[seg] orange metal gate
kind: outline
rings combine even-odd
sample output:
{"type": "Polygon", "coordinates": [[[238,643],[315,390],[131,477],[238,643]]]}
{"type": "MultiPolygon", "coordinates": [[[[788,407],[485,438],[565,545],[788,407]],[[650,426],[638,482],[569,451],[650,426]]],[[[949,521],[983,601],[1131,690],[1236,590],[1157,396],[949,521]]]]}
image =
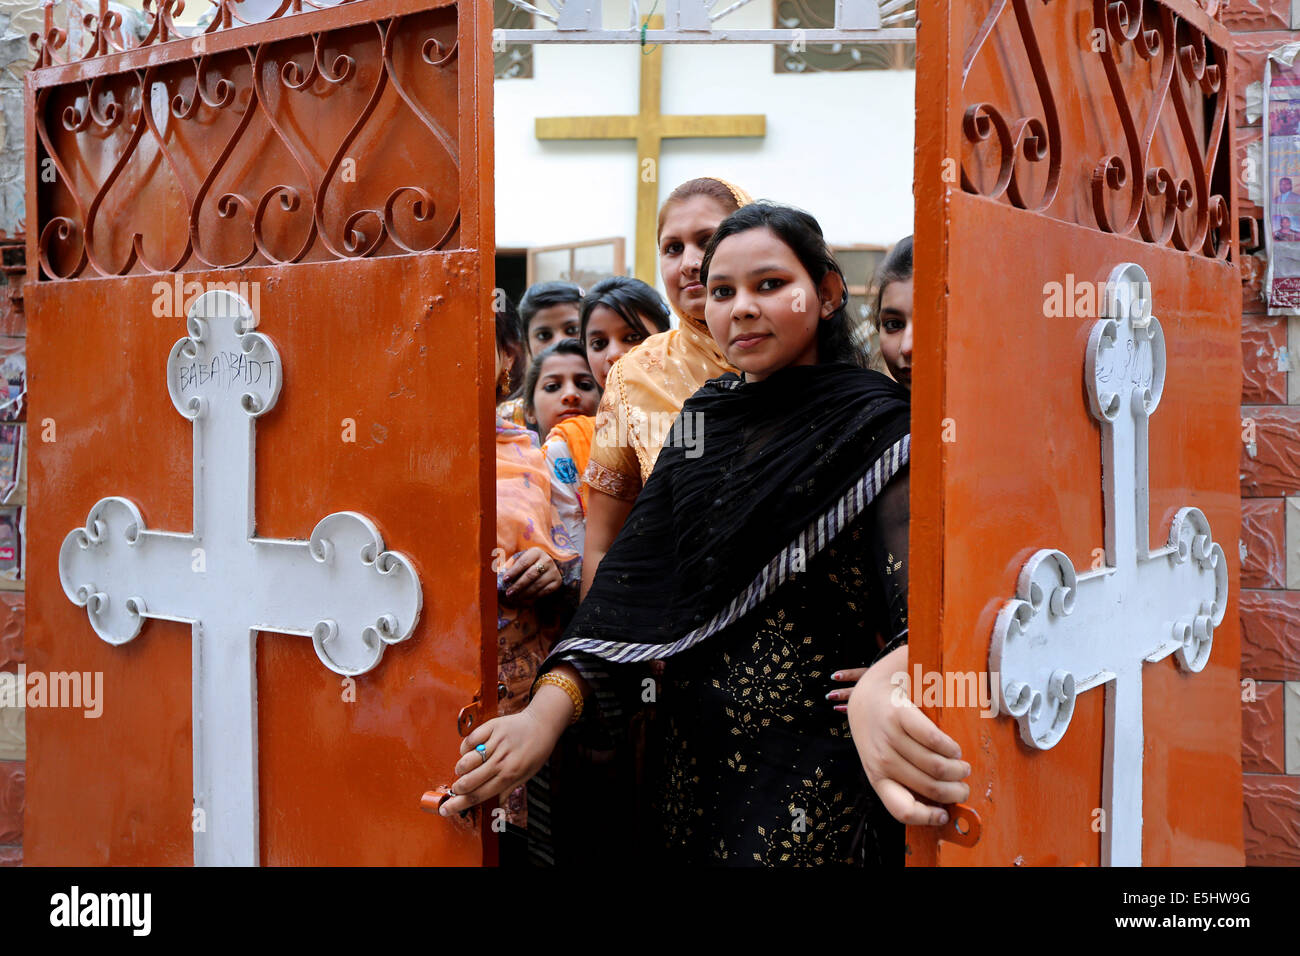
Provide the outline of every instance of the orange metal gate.
{"type": "Polygon", "coordinates": [[[265,23],[242,25],[237,3],[224,2],[207,34],[179,39],[165,0],[143,45],[116,51],[104,3],[89,56],[63,64],[58,31],[48,30],[28,87],[28,260],[40,274],[28,284],[31,417],[53,440],[33,442],[30,461],[29,670],[103,672],[103,716],[88,720],[79,709],[29,711],[27,858],[33,864],[186,864],[194,858],[191,625],[154,619],[122,647],[102,642],[59,585],[59,544],[101,497],[122,496],[138,503],[148,529],[190,530],[195,469],[190,426],[168,399],[167,357],[199,292],[224,287],[248,301],[283,362],[283,390],[256,427],[255,531],[259,537],[303,539],[327,513],[355,510],[374,521],[387,546],[410,557],[424,593],[418,626],[368,673],[348,679],[323,667],[309,638],[264,632],[256,637],[256,777],[260,808],[260,860],[268,864],[475,864],[483,861],[485,842],[476,824],[440,821],[419,811],[419,794],[448,773],[462,709],[495,682],[494,585],[485,563],[493,532],[491,303],[493,232],[490,7],[472,0],[357,0],[311,11],[289,0],[265,23]]]}
{"type": "MultiPolygon", "coordinates": [[[[990,671],[990,639],[1026,561],[1039,549],[1060,549],[1080,574],[1105,570],[1113,560],[1106,534],[1103,431],[1089,407],[1084,361],[1109,274],[1121,263],[1136,263],[1146,273],[1168,360],[1162,397],[1149,422],[1149,543],[1163,545],[1179,507],[1199,507],[1226,555],[1230,598],[1204,671],[1189,674],[1165,659],[1142,666],[1141,859],[1144,864],[1241,864],[1239,632],[1237,619],[1240,296],[1231,172],[1231,38],[1215,17],[1217,0],[1074,0],[1070,2],[923,0],[919,5],[916,179],[916,342],[913,419],[912,664],[943,679],[990,671]]],[[[908,833],[911,865],[1095,864],[1102,861],[1111,757],[1104,743],[1108,688],[1078,693],[1067,732],[1051,750],[1027,746],[1010,716],[981,717],[979,706],[946,698],[935,709],[940,725],[958,740],[972,766],[970,805],[983,821],[978,841],[968,849],[914,827],[908,833]]],[[[1082,586],[1072,613],[1085,614],[1082,586]]]]}

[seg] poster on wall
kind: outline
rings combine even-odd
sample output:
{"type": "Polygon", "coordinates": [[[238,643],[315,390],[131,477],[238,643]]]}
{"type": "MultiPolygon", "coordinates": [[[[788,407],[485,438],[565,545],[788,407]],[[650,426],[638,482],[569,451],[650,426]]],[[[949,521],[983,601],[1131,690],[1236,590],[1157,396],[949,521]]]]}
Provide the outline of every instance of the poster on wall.
{"type": "Polygon", "coordinates": [[[0,421],[7,422],[25,419],[26,377],[26,357],[25,352],[26,342],[24,338],[3,336],[0,340],[0,421]]]}
{"type": "Polygon", "coordinates": [[[12,423],[0,425],[0,504],[24,504],[25,483],[23,479],[24,464],[23,459],[23,425],[12,423]]]}
{"type": "Polygon", "coordinates": [[[24,509],[16,507],[0,507],[0,590],[23,590],[23,553],[24,509]]]}
{"type": "Polygon", "coordinates": [[[1268,256],[1265,291],[1270,314],[1300,314],[1300,63],[1296,62],[1300,43],[1291,43],[1272,51],[1266,63],[1264,94],[1263,176],[1261,186],[1261,203],[1265,209],[1264,240],[1268,256]]]}

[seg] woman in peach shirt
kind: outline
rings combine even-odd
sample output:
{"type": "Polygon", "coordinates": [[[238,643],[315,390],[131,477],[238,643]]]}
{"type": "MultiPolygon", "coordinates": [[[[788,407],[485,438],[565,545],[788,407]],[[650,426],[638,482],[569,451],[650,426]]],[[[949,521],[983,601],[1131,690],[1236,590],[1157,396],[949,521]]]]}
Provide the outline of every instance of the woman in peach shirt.
{"type": "Polygon", "coordinates": [[[687,181],[673,190],[661,208],[658,223],[659,266],[669,303],[679,320],[679,327],[650,337],[619,359],[609,372],[605,392],[597,412],[595,438],[584,479],[589,491],[581,593],[586,593],[597,567],[622,527],[685,400],[707,381],[734,370],[720,352],[704,321],[705,291],[699,276],[704,247],[723,218],[752,201],[746,192],[720,179],[705,177],[687,181]]]}

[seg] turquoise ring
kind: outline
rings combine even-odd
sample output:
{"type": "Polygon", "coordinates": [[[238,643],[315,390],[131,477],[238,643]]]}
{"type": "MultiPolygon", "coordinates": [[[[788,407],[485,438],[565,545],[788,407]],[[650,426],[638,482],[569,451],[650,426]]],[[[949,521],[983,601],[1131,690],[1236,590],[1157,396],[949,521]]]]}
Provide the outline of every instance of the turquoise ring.
{"type": "Polygon", "coordinates": [[[484,764],[487,762],[486,748],[486,744],[480,744],[475,746],[475,751],[479,754],[484,764]]]}

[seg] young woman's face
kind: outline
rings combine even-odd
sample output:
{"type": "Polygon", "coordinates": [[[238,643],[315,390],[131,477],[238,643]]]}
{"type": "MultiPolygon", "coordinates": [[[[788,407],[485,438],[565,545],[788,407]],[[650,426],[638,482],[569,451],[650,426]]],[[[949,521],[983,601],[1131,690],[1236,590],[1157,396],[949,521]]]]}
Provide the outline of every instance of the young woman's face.
{"type": "Polygon", "coordinates": [[[585,359],[578,355],[560,354],[549,357],[542,366],[533,395],[534,417],[539,427],[539,433],[544,438],[555,425],[566,418],[578,415],[595,415],[600,392],[585,359]]]}
{"type": "Polygon", "coordinates": [[[670,303],[680,312],[698,321],[705,318],[705,290],[699,280],[699,272],[705,246],[728,212],[718,201],[706,195],[695,195],[668,205],[659,239],[659,261],[661,274],[670,303]]]}
{"type": "Polygon", "coordinates": [[[817,337],[819,322],[833,313],[843,295],[843,283],[833,271],[827,274],[820,290],[791,249],[767,228],[753,228],[726,238],[715,249],[709,276],[706,320],[710,331],[730,364],[744,372],[748,381],[759,381],[787,366],[814,364],[817,360],[817,337]]]}
{"type": "Polygon", "coordinates": [[[528,324],[526,340],[530,359],[555,342],[568,338],[578,338],[580,334],[579,311],[577,303],[563,303],[544,308],[535,313],[528,324]]]}
{"type": "MultiPolygon", "coordinates": [[[[585,348],[591,371],[601,389],[605,389],[609,370],[617,359],[646,337],[627,323],[618,313],[604,305],[593,306],[588,319],[585,348]]],[[[653,323],[640,316],[647,328],[654,328],[653,323]]]]}
{"type": "Polygon", "coordinates": [[[892,377],[910,391],[912,370],[912,342],[913,280],[909,278],[892,282],[885,287],[881,300],[879,320],[879,340],[883,357],[892,377]]]}

